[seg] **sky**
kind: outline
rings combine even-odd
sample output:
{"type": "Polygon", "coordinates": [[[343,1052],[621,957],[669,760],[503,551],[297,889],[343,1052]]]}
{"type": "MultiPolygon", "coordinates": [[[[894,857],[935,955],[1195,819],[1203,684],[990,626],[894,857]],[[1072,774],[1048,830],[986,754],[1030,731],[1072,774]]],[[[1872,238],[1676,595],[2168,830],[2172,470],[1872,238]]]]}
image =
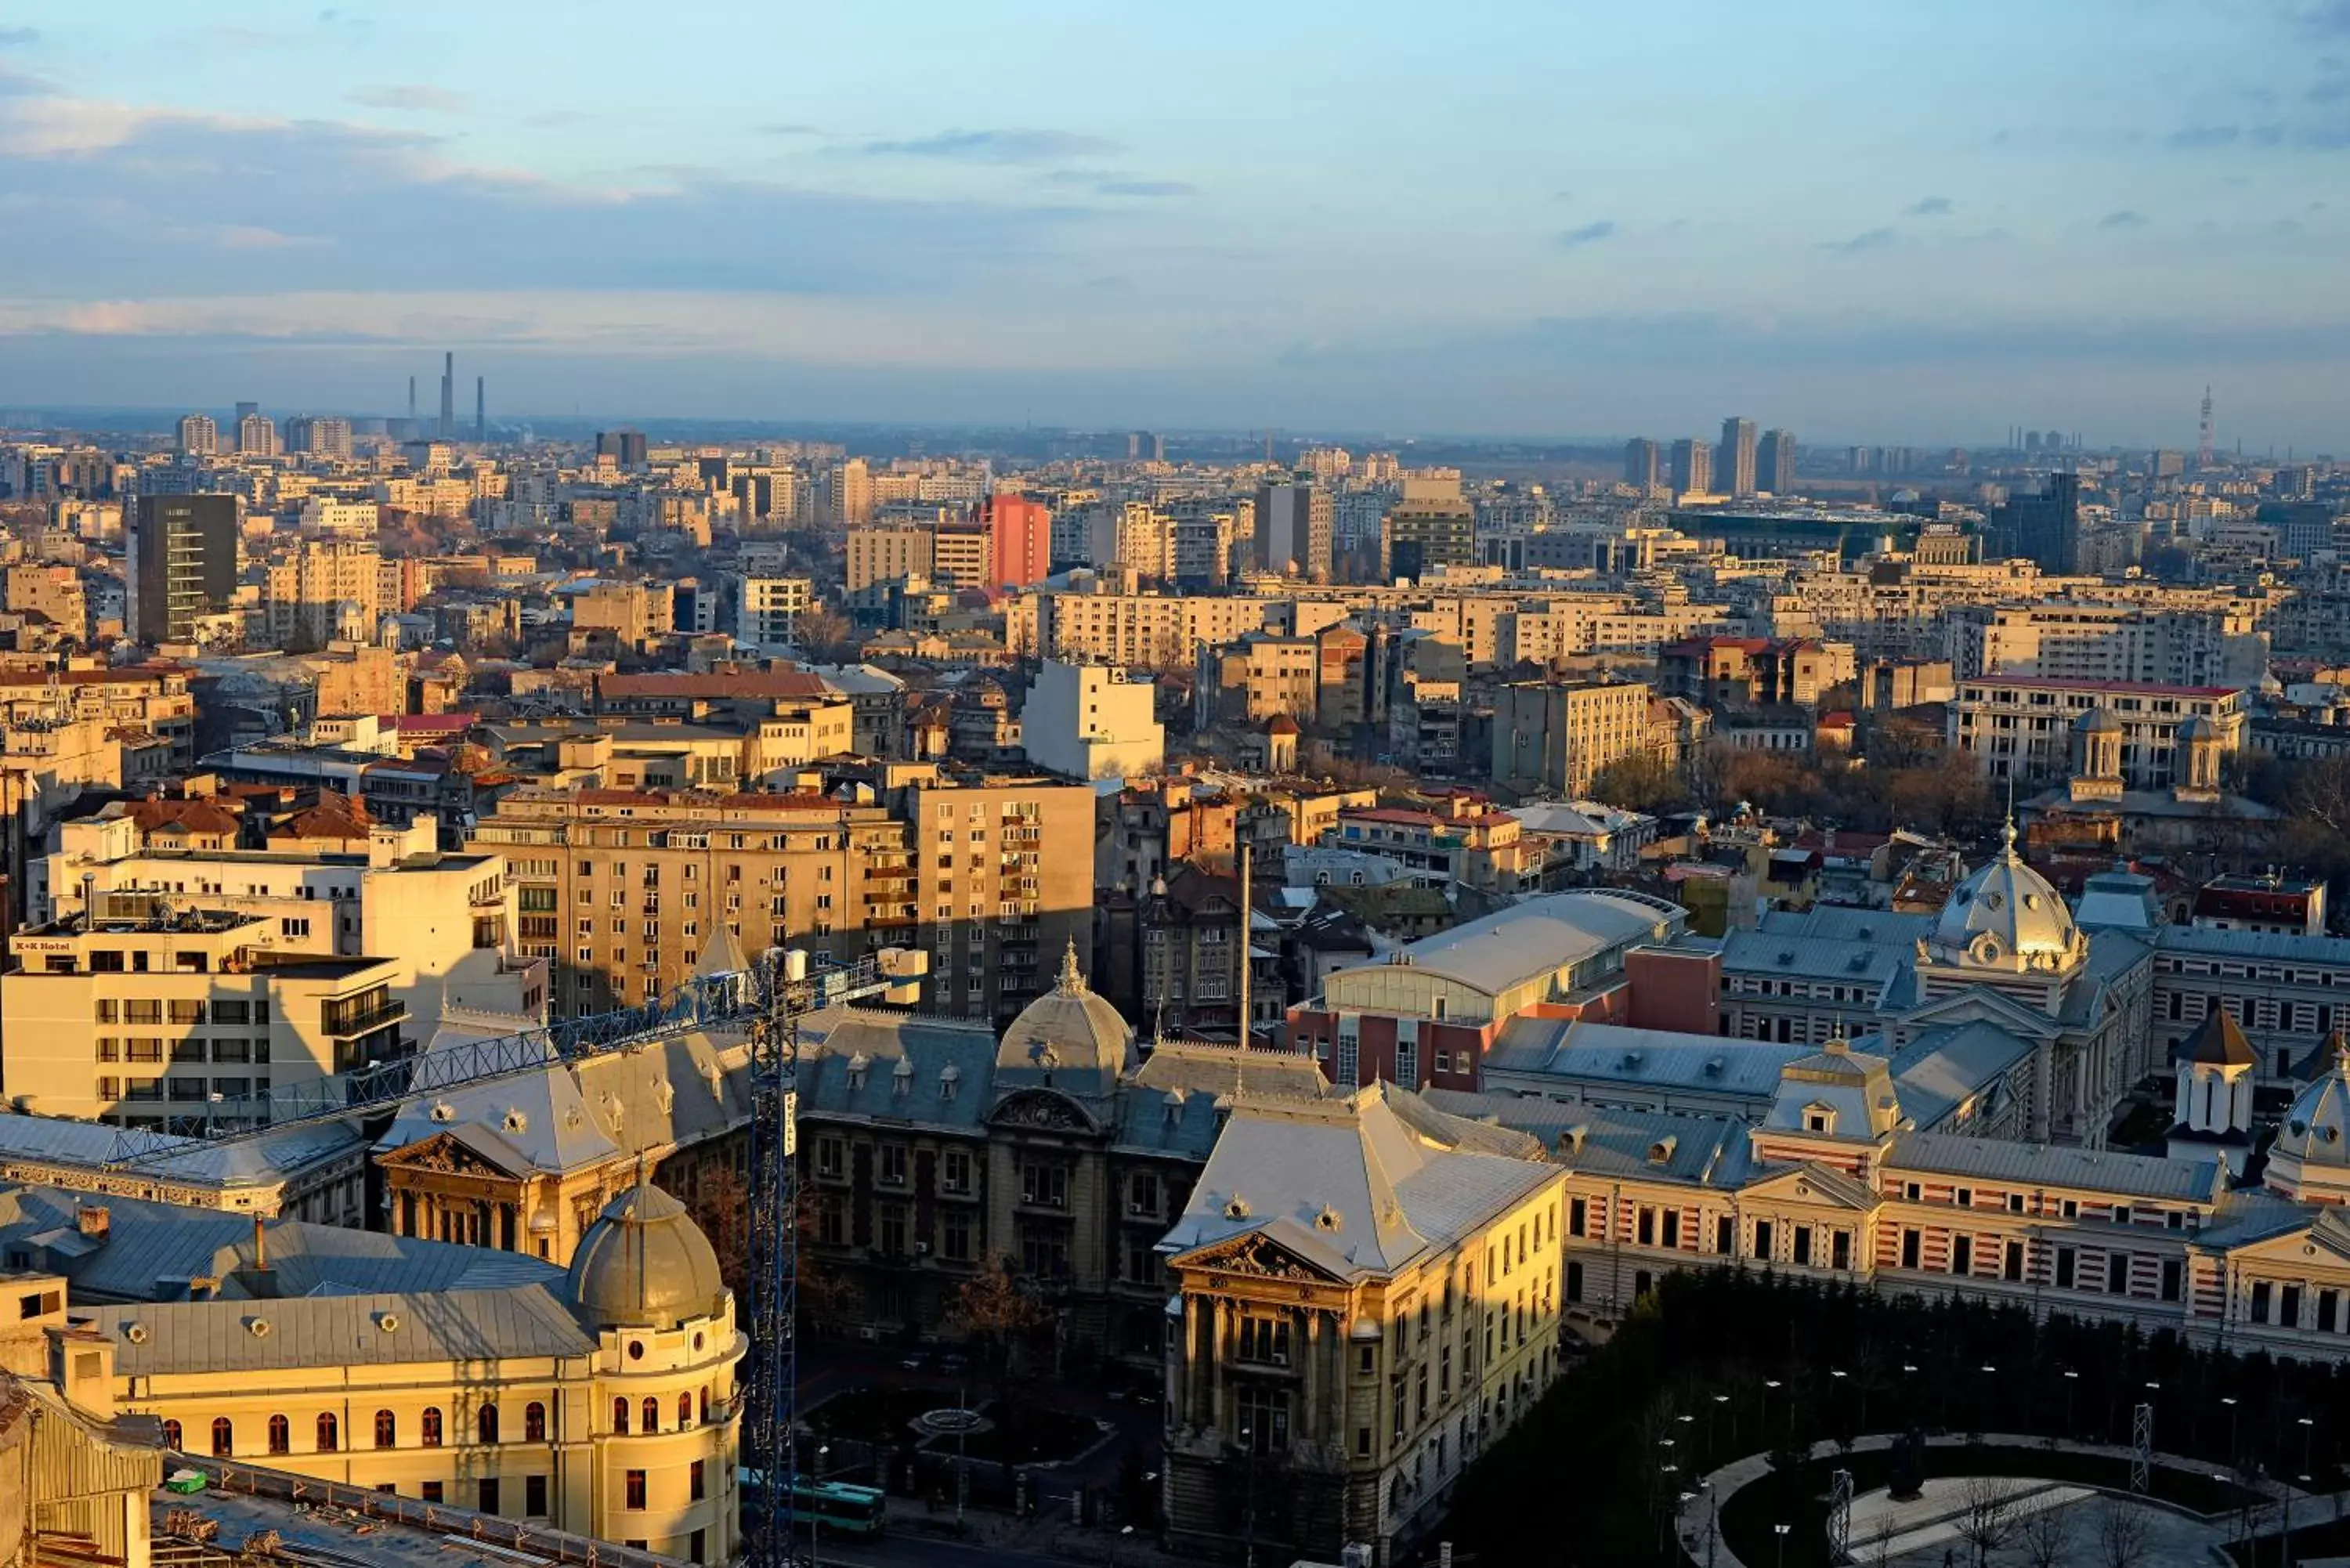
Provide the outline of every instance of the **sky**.
{"type": "Polygon", "coordinates": [[[2078,431],[2089,443],[2189,445],[2207,382],[2224,445],[2350,451],[2350,0],[1664,0],[1601,5],[1569,1],[865,0],[334,4],[13,0],[0,14],[0,405],[403,411],[410,374],[434,403],[442,349],[458,353],[462,406],[484,374],[494,413],[1538,436],[1703,434],[1732,412],[1822,441],[1992,442],[2016,425],[2078,431]]]}

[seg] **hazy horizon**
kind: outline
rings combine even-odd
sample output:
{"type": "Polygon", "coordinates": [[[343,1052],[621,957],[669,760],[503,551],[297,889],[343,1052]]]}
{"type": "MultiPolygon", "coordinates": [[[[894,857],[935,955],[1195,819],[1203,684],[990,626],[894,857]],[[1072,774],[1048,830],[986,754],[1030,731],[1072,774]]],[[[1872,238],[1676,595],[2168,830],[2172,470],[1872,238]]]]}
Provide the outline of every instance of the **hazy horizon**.
{"type": "Polygon", "coordinates": [[[458,351],[462,414],[486,374],[492,410],[786,423],[1337,430],[1557,440],[1549,431],[1707,436],[1733,411],[1812,441],[1989,445],[2013,425],[2080,431],[2089,447],[2189,446],[2208,382],[2223,448],[2344,450],[2350,320],[2337,283],[2350,207],[2350,0],[2088,0],[2055,10],[2004,0],[1961,9],[1819,0],[1794,14],[1715,2],[1638,10],[1501,2],[1428,16],[1393,3],[1114,11],[1064,3],[770,13],[744,5],[367,7],[252,0],[225,26],[145,0],[99,9],[22,0],[0,32],[0,405],[403,411],[409,374],[433,413],[442,349],[458,351]]]}

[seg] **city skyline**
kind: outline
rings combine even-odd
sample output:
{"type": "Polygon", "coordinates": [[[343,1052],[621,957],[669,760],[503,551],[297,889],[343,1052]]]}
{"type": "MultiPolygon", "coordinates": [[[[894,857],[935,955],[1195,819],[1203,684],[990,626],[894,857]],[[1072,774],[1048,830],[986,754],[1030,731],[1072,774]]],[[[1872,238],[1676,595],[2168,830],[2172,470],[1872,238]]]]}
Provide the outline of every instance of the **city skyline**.
{"type": "Polygon", "coordinates": [[[2341,449],[2337,363],[2350,330],[2327,286],[2345,223],[2329,178],[2350,146],[2350,9],[2276,0],[2234,5],[2112,1],[2047,15],[2012,5],[1940,16],[1815,6],[1802,35],[1729,6],[1690,5],[1669,19],[1496,5],[1432,36],[1398,9],[1228,11],[1082,19],[910,10],[885,28],[850,14],[797,18],[787,73],[763,49],[712,47],[755,20],[729,5],[683,6],[664,18],[692,70],[639,80],[643,50],[611,47],[628,14],[590,7],[555,27],[519,15],[254,5],[229,28],[134,4],[97,21],[58,5],[25,5],[0,36],[0,194],[23,218],[0,276],[0,402],[44,407],[206,406],[233,386],[273,408],[399,411],[398,386],[445,347],[488,378],[502,410],[806,421],[1411,431],[1431,434],[1704,433],[1731,410],[1833,441],[1990,442],[2012,424],[2063,423],[2092,445],[2193,446],[2199,390],[2216,385],[2221,447],[2341,449]]]}

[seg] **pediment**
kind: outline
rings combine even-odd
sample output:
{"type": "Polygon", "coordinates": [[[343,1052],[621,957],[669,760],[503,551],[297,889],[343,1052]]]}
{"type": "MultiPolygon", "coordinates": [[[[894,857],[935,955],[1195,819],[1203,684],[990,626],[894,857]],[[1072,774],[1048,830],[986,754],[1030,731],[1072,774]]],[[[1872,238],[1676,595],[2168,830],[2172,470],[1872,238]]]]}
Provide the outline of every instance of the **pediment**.
{"type": "Polygon", "coordinates": [[[1179,1267],[1256,1278],[1291,1282],[1337,1282],[1334,1275],[1262,1233],[1253,1231],[1243,1235],[1197,1248],[1171,1260],[1179,1267]]]}
{"type": "Polygon", "coordinates": [[[1855,1212],[1870,1212],[1882,1201],[1877,1194],[1850,1176],[1814,1163],[1806,1162],[1748,1183],[1742,1191],[1744,1199],[1766,1198],[1787,1202],[1815,1205],[1855,1212]]]}
{"type": "Polygon", "coordinates": [[[2330,1212],[2314,1217],[2308,1225],[2229,1250],[2228,1256],[2236,1265],[2271,1263],[2288,1270],[2304,1268],[2314,1262],[2331,1267],[2350,1267],[2350,1222],[2330,1212]]]}
{"type": "Polygon", "coordinates": [[[1978,985],[1921,1004],[1900,1015],[1902,1024],[1917,1031],[1946,1024],[1989,1022],[2024,1040],[2049,1040],[2061,1033],[2061,1023],[1989,987],[1978,985]]]}
{"type": "Polygon", "coordinates": [[[518,1179],[530,1173],[506,1168],[451,1132],[436,1133],[376,1157],[381,1167],[426,1173],[518,1179]]]}
{"type": "Polygon", "coordinates": [[[1091,1135],[1100,1132],[1099,1123],[1075,1100],[1052,1089],[1024,1088],[1010,1094],[989,1112],[988,1124],[1010,1129],[1027,1129],[1091,1135]]]}

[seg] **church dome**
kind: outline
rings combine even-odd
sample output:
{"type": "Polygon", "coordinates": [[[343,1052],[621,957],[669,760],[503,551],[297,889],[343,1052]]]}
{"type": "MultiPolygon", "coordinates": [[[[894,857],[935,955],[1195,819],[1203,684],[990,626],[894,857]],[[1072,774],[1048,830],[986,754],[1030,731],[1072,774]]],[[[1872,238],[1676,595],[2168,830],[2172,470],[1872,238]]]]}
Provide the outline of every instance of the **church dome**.
{"type": "Polygon", "coordinates": [[[2072,729],[2078,733],[2118,733],[2123,732],[2123,726],[2117,717],[2109,710],[2099,707],[2085,711],[2075,720],[2072,729]]]}
{"type": "Polygon", "coordinates": [[[998,1072],[1066,1074],[1072,1087],[1085,1086],[1087,1080],[1097,1081],[1106,1091],[1128,1066],[1133,1033],[1116,1007],[1107,999],[1092,992],[1078,970],[1074,940],[1066,952],[1056,985],[1024,1007],[1001,1037],[997,1057],[998,1072]]]}
{"type": "Polygon", "coordinates": [[[677,1199],[647,1182],[614,1197],[580,1241],[569,1267],[568,1286],[576,1314],[591,1328],[670,1329],[687,1320],[712,1316],[723,1312],[727,1293],[713,1247],[677,1199]]]}
{"type": "Polygon", "coordinates": [[[2190,716],[2179,724],[2175,733],[2178,743],[2199,742],[2217,742],[2220,738],[2220,732],[2216,724],[2207,716],[2197,714],[2190,716]]]}
{"type": "Polygon", "coordinates": [[[2331,1065],[2301,1089],[2279,1127],[2272,1149],[2272,1165],[2280,1156],[2303,1166],[2329,1167],[2350,1171],[2350,1047],[2338,1032],[2330,1044],[2334,1054],[2331,1065]]]}
{"type": "Polygon", "coordinates": [[[2015,828],[2008,824],[2001,854],[1959,884],[1938,918],[1931,941],[1947,954],[1987,965],[2050,967],[2073,958],[2085,944],[2064,899],[2047,880],[2025,863],[2015,849],[2015,828]]]}

